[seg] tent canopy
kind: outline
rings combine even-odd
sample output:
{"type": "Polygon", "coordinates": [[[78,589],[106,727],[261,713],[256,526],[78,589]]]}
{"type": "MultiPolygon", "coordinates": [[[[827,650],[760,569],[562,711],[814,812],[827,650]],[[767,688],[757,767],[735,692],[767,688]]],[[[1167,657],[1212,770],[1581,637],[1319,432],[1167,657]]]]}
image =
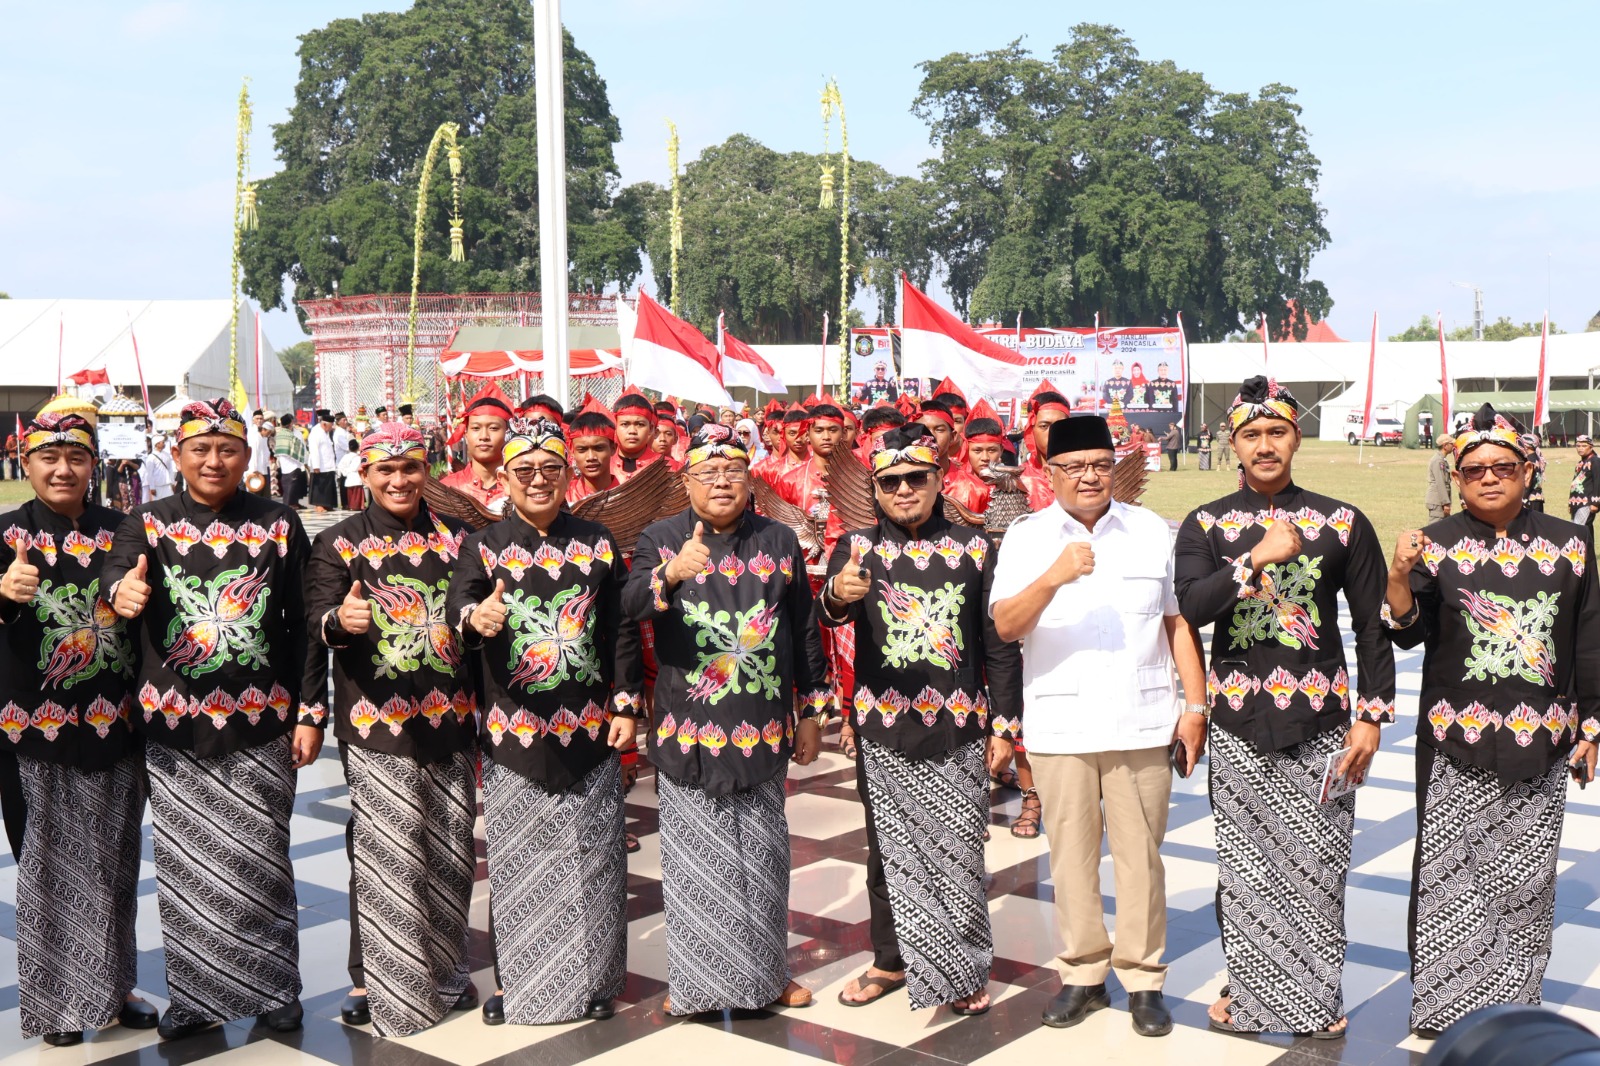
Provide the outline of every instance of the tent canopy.
{"type": "MultiPolygon", "coordinates": [[[[521,373],[543,374],[542,327],[514,326],[468,326],[458,327],[440,354],[440,364],[446,376],[505,377],[521,373]]],[[[570,325],[568,330],[570,371],[573,376],[621,373],[620,333],[615,326],[570,325]]]]}
{"type": "MultiPolygon", "coordinates": [[[[1452,396],[1452,420],[1477,411],[1485,403],[1490,403],[1498,412],[1513,416],[1531,415],[1534,409],[1535,394],[1531,391],[1475,392],[1457,393],[1452,396]]],[[[1572,390],[1552,390],[1548,396],[1548,409],[1553,414],[1572,412],[1600,412],[1600,389],[1576,389],[1572,390]]],[[[1419,415],[1426,410],[1434,421],[1436,439],[1439,432],[1439,420],[1442,414],[1442,401],[1439,393],[1424,396],[1410,407],[1404,423],[1403,442],[1408,447],[1416,446],[1419,440],[1419,415]]]]}

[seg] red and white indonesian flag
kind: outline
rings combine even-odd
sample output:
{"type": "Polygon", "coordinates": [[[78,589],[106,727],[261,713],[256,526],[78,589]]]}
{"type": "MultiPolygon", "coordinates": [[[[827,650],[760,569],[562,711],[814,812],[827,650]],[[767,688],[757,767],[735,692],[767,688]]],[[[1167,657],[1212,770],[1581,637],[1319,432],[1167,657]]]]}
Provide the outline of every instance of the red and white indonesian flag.
{"type": "Polygon", "coordinates": [[[642,291],[639,295],[632,333],[623,332],[622,349],[628,362],[627,372],[629,384],[652,388],[666,394],[720,406],[732,406],[732,401],[723,385],[722,372],[723,359],[717,348],[694,327],[676,316],[642,291]]]}
{"type": "Polygon", "coordinates": [[[1547,348],[1549,332],[1549,317],[1546,311],[1541,332],[1538,371],[1535,392],[1535,403],[1532,426],[1536,430],[1540,430],[1549,419],[1548,401],[1550,380],[1547,362],[1547,348]]]}
{"type": "Polygon", "coordinates": [[[948,377],[961,384],[971,393],[997,398],[1020,396],[1027,391],[1022,380],[1028,362],[1022,355],[982,336],[915,287],[902,275],[902,377],[937,379],[948,377]]]}
{"type": "Polygon", "coordinates": [[[773,368],[755,349],[723,330],[721,335],[723,346],[722,372],[724,385],[731,387],[738,386],[754,388],[758,392],[782,394],[787,391],[785,384],[776,374],[773,368]]]}

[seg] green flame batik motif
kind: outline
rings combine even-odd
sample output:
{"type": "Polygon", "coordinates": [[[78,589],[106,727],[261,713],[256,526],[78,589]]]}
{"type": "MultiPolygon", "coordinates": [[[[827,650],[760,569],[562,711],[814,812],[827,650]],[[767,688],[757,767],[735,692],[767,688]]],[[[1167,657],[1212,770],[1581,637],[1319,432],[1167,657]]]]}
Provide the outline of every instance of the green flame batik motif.
{"type": "Polygon", "coordinates": [[[506,595],[507,621],[511,641],[507,667],[513,671],[508,682],[534,692],[547,691],[569,680],[581,683],[595,683],[601,680],[601,664],[593,635],[595,616],[593,609],[599,590],[574,586],[556,593],[547,604],[539,596],[516,589],[506,595]]]}
{"type": "Polygon", "coordinates": [[[713,612],[704,601],[691,603],[684,610],[685,621],[695,629],[696,645],[709,650],[700,656],[698,665],[686,678],[689,698],[715,704],[731,692],[738,692],[742,681],[746,694],[760,693],[765,699],[776,699],[782,693],[776,665],[777,613],[782,603],[759,603],[733,617],[726,611],[713,612]]]}
{"type": "Polygon", "coordinates": [[[165,636],[165,665],[195,679],[216,670],[231,661],[247,669],[265,668],[268,663],[268,638],[260,622],[266,611],[272,589],[265,587],[271,571],[252,571],[248,565],[228,570],[205,582],[198,576],[184,574],[176,565],[164,565],[164,583],[176,611],[165,636]]]}
{"type": "Polygon", "coordinates": [[[123,620],[99,597],[99,578],[93,578],[84,588],[70,583],[43,580],[32,603],[43,629],[38,667],[44,673],[41,680],[44,687],[69,688],[108,669],[127,678],[132,678],[134,651],[123,620]]]}
{"type": "Polygon", "coordinates": [[[391,573],[367,585],[368,598],[377,606],[371,617],[381,635],[372,660],[379,678],[392,678],[424,668],[439,673],[453,673],[461,661],[460,649],[454,632],[444,619],[448,578],[431,584],[416,578],[391,573]]]}
{"type": "Polygon", "coordinates": [[[923,661],[945,669],[954,669],[965,646],[964,637],[959,622],[966,597],[964,585],[948,581],[940,588],[924,589],[910,584],[878,580],[881,593],[880,613],[887,626],[883,655],[887,666],[900,667],[923,661]]]}
{"type": "Polygon", "coordinates": [[[1308,559],[1302,554],[1298,559],[1281,564],[1268,564],[1260,572],[1257,585],[1234,609],[1228,632],[1231,641],[1230,650],[1241,650],[1261,641],[1273,639],[1290,648],[1319,650],[1317,627],[1321,625],[1320,613],[1314,597],[1317,582],[1322,576],[1320,567],[1323,557],[1308,559]]]}

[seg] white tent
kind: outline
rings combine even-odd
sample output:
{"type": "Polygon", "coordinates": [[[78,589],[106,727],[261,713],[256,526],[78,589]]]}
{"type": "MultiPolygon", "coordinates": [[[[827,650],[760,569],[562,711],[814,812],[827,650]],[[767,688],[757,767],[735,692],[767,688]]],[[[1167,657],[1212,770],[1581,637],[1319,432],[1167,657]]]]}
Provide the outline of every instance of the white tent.
{"type": "MultiPolygon", "coordinates": [[[[0,411],[34,412],[56,392],[59,361],[62,380],[81,370],[105,369],[112,384],[131,396],[139,396],[139,378],[129,329],[137,340],[140,364],[154,405],[180,391],[204,398],[227,394],[229,383],[229,324],[233,306],[226,300],[102,300],[0,299],[0,411]]],[[[281,411],[291,408],[292,385],[268,340],[263,336],[261,371],[264,405],[281,411]]],[[[239,372],[252,406],[255,402],[255,313],[246,300],[240,304],[238,349],[239,372]]]]}

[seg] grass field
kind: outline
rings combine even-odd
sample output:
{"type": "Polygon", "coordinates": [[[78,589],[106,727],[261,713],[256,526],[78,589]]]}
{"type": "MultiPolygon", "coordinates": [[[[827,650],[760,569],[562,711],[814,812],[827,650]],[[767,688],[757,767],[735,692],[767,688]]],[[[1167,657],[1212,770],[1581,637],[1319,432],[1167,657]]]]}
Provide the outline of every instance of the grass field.
{"type": "MultiPolygon", "coordinates": [[[[1401,530],[1422,526],[1427,520],[1424,502],[1427,478],[1426,464],[1433,453],[1419,449],[1366,447],[1363,461],[1358,463],[1358,449],[1339,442],[1305,441],[1294,461],[1294,480],[1303,488],[1347,502],[1365,513],[1377,531],[1387,559],[1401,530]]],[[[1180,519],[1195,507],[1232,491],[1236,484],[1237,471],[1197,470],[1198,455],[1183,456],[1184,467],[1175,472],[1152,473],[1142,502],[1166,518],[1180,519]]],[[[1571,449],[1552,449],[1546,453],[1547,468],[1545,479],[1548,512],[1565,518],[1567,485],[1570,480],[1576,453],[1571,449]]]]}

